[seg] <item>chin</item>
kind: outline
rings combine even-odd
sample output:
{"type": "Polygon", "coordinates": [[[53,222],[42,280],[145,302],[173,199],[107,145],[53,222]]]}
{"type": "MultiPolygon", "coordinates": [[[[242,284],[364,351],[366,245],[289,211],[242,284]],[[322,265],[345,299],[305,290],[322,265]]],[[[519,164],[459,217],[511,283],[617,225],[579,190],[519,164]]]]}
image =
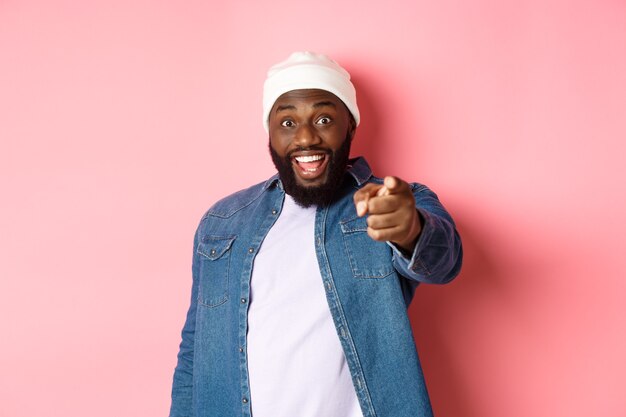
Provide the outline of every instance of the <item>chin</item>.
{"type": "Polygon", "coordinates": [[[303,188],[314,188],[326,186],[325,185],[329,182],[325,174],[324,178],[312,180],[313,181],[304,180],[301,179],[297,177],[296,176],[297,180],[296,181],[297,185],[303,188]]]}
{"type": "Polygon", "coordinates": [[[293,197],[296,202],[303,207],[318,206],[323,206],[331,203],[334,201],[336,193],[341,186],[349,158],[351,140],[351,136],[348,136],[340,148],[331,155],[331,159],[326,167],[325,171],[320,177],[312,179],[301,178],[293,166],[291,160],[279,156],[269,142],[269,148],[272,159],[282,181],[285,192],[293,197]]]}

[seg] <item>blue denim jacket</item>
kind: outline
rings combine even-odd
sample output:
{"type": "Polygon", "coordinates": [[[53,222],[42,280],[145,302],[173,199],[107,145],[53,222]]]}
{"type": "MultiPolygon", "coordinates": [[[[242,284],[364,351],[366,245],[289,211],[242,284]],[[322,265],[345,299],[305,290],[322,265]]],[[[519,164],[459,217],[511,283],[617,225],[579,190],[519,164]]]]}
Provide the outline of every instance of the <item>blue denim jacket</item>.
{"type": "MultiPolygon", "coordinates": [[[[355,191],[369,182],[383,183],[373,175],[364,158],[357,158],[349,169],[352,178],[345,182],[340,199],[328,207],[318,207],[315,222],[315,248],[329,307],[351,374],[364,417],[402,417],[431,416],[432,412],[407,313],[407,308],[419,283],[445,283],[454,278],[460,270],[462,258],[461,241],[451,218],[432,191],[420,184],[411,184],[418,209],[424,220],[424,226],[413,254],[409,260],[392,245],[372,240],[366,233],[366,218],[357,217],[352,198],[355,191]]],[[[281,210],[284,194],[280,180],[276,175],[267,181],[236,193],[215,204],[202,218],[195,236],[192,268],[193,278],[191,301],[183,331],[173,382],[170,416],[219,417],[251,416],[251,405],[246,350],[248,301],[254,257],[281,210]]]]}

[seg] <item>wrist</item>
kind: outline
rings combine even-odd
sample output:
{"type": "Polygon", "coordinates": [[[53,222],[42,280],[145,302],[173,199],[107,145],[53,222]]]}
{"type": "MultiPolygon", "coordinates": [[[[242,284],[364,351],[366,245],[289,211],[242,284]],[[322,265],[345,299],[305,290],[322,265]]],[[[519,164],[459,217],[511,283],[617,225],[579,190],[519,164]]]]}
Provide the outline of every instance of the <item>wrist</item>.
{"type": "Polygon", "coordinates": [[[422,230],[423,224],[423,220],[421,215],[419,211],[415,210],[415,215],[412,220],[410,228],[406,238],[402,240],[398,241],[391,241],[404,252],[408,254],[412,254],[414,250],[422,230]]]}

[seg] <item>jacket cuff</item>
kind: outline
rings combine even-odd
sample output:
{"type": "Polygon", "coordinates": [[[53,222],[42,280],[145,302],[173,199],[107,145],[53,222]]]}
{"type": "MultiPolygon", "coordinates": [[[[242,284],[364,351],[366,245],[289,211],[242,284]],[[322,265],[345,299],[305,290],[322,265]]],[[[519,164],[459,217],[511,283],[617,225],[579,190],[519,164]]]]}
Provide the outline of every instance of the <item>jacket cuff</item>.
{"type": "Polygon", "coordinates": [[[410,254],[391,242],[386,242],[393,250],[393,262],[394,266],[402,275],[422,281],[430,275],[430,273],[421,260],[420,255],[424,248],[427,247],[435,228],[432,217],[428,212],[417,210],[422,220],[422,228],[414,249],[412,253],[410,254]]]}

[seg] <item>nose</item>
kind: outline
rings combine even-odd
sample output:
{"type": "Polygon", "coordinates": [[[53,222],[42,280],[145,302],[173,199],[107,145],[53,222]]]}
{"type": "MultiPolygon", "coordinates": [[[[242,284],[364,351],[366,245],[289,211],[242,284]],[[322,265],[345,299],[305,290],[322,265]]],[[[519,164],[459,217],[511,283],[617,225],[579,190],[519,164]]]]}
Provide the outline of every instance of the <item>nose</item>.
{"type": "Polygon", "coordinates": [[[305,148],[315,145],[319,144],[321,141],[316,131],[310,124],[306,123],[301,123],[298,127],[295,133],[294,144],[300,147],[305,148]]]}

